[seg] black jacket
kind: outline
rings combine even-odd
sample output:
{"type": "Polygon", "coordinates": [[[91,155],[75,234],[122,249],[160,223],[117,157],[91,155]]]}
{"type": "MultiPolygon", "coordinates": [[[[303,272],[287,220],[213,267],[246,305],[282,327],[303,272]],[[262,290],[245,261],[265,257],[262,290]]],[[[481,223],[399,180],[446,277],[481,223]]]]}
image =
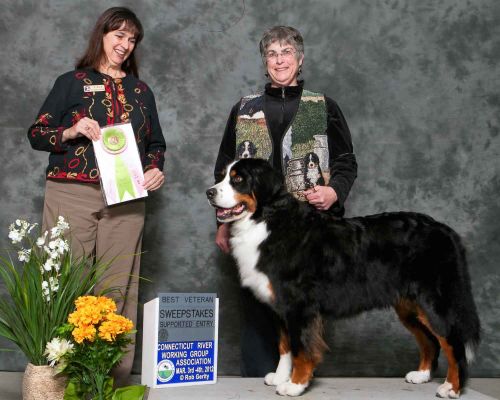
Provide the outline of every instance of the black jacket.
{"type": "Polygon", "coordinates": [[[145,171],[151,168],[163,169],[164,162],[165,142],[159,122],[154,96],[150,88],[143,82],[130,74],[121,79],[114,79],[93,69],[89,68],[68,72],[58,77],[52,89],[41,108],[35,122],[28,130],[28,137],[33,149],[50,152],[46,174],[48,179],[94,183],[99,183],[99,174],[91,141],[84,136],[61,143],[63,131],[77,123],[80,118],[87,117],[96,120],[102,128],[107,125],[130,121],[133,127],[143,167],[145,171]]]}
{"type": "MultiPolygon", "coordinates": [[[[329,147],[331,176],[329,184],[337,193],[338,201],[328,210],[337,216],[342,216],[344,212],[344,204],[357,174],[357,164],[352,145],[351,135],[346,121],[337,103],[330,98],[325,96],[327,112],[327,133],[329,147]]],[[[273,148],[277,150],[270,161],[276,170],[281,171],[281,142],[286,130],[296,113],[298,108],[303,88],[302,80],[298,86],[291,86],[283,88],[274,88],[268,83],[265,88],[265,107],[264,112],[273,143],[273,148]]],[[[240,107],[240,101],[233,106],[228,119],[216,162],[214,173],[216,181],[220,180],[222,172],[227,164],[233,161],[236,156],[236,126],[238,111],[240,107]]]]}

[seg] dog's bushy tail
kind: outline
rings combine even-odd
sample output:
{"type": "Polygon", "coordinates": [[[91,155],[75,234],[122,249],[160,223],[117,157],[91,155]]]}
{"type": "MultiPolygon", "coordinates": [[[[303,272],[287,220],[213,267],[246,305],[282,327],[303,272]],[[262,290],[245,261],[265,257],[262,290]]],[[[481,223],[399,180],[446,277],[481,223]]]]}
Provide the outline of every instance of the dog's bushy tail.
{"type": "Polygon", "coordinates": [[[467,263],[466,251],[459,237],[455,233],[456,259],[457,265],[456,271],[457,275],[456,284],[453,288],[452,293],[454,306],[452,311],[455,315],[452,319],[454,322],[450,329],[449,341],[453,347],[454,355],[457,361],[459,368],[460,382],[463,387],[468,377],[468,366],[473,360],[480,342],[481,336],[481,331],[480,322],[475,303],[473,297],[467,263]]]}

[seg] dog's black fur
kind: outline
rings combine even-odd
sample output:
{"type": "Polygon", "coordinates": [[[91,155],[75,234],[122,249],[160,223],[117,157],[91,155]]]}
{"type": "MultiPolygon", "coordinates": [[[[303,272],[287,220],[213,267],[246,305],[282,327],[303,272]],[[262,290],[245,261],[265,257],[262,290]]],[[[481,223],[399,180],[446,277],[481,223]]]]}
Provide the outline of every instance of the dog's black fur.
{"type": "MultiPolygon", "coordinates": [[[[426,215],[410,212],[386,213],[363,217],[339,219],[297,200],[286,191],[280,175],[265,161],[258,159],[243,159],[232,165],[230,185],[246,207],[250,220],[257,224],[264,223],[269,234],[258,246],[259,256],[255,268],[268,276],[273,295],[270,305],[281,321],[283,331],[287,332],[295,371],[297,357],[312,360],[313,367],[319,363],[326,346],[321,338],[321,323],[324,318],[338,319],[352,316],[371,309],[394,307],[404,325],[417,335],[427,338],[423,351],[432,359],[434,368],[439,352],[439,344],[446,347],[450,369],[458,368],[458,376],[449,373],[448,378],[457,397],[467,378],[466,346],[470,351],[478,345],[480,338],[480,325],[472,295],[464,248],[458,235],[450,228],[426,215]]],[[[212,205],[217,206],[215,192],[210,193],[206,192],[212,205]]],[[[233,228],[240,224],[242,220],[235,220],[233,228]]]]}

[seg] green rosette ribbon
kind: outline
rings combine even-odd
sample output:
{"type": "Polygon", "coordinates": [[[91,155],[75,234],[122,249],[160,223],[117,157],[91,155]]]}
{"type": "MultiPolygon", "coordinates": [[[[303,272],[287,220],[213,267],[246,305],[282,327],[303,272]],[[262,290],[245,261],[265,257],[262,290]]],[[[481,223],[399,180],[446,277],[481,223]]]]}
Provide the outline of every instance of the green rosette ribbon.
{"type": "Polygon", "coordinates": [[[109,153],[115,155],[115,180],[118,193],[118,197],[120,201],[122,201],[127,191],[131,197],[135,199],[136,195],[132,179],[126,164],[119,154],[125,150],[127,146],[127,139],[125,133],[120,129],[115,127],[113,128],[109,128],[104,131],[102,138],[103,148],[109,153]]]}

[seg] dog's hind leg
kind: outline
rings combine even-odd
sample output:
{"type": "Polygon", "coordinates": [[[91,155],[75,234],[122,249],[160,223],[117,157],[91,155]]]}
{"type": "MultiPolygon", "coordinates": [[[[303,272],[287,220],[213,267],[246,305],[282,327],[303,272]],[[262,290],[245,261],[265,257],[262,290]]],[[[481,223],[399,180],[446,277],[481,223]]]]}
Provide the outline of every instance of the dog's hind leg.
{"type": "Polygon", "coordinates": [[[411,371],[406,374],[405,378],[407,382],[416,384],[430,381],[432,372],[436,369],[439,352],[439,341],[434,335],[418,318],[417,307],[414,302],[407,300],[400,300],[394,307],[397,314],[403,325],[414,335],[419,347],[420,357],[419,365],[417,371],[411,371]]]}
{"type": "Polygon", "coordinates": [[[266,385],[272,385],[276,386],[282,383],[286,382],[290,379],[292,368],[292,359],[290,345],[290,340],[287,332],[285,328],[282,328],[280,334],[279,351],[280,357],[276,372],[271,372],[266,375],[264,380],[266,385]]]}
{"type": "Polygon", "coordinates": [[[444,398],[459,398],[461,389],[464,383],[465,376],[467,375],[467,367],[465,355],[465,347],[457,343],[453,343],[456,341],[450,336],[447,337],[437,334],[431,325],[428,318],[421,308],[418,306],[418,318],[436,337],[442,349],[446,356],[448,363],[448,367],[447,376],[445,382],[437,388],[436,396],[444,398]]]}
{"type": "Polygon", "coordinates": [[[297,330],[292,321],[288,321],[288,327],[290,334],[290,345],[292,352],[292,372],[290,380],[279,384],[276,389],[277,393],[281,395],[298,396],[302,394],[308,386],[313,376],[314,369],[321,362],[324,351],[329,349],[323,339],[323,328],[322,319],[319,315],[310,320],[310,323],[297,330]]]}

